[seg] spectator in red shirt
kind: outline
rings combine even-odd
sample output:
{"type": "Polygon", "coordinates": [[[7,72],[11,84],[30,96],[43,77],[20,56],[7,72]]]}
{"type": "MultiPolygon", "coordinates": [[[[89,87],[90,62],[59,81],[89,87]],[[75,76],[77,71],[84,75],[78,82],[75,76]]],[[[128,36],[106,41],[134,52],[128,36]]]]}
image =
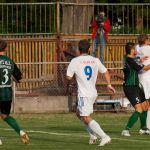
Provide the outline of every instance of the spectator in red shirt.
{"type": "Polygon", "coordinates": [[[100,45],[100,59],[103,64],[104,62],[104,52],[106,45],[106,44],[108,40],[108,34],[110,30],[111,26],[110,24],[110,20],[107,18],[106,17],[104,12],[101,12],[91,21],[91,25],[93,29],[92,35],[93,45],[92,55],[96,57],[96,53],[98,46],[99,43],[100,45]]]}

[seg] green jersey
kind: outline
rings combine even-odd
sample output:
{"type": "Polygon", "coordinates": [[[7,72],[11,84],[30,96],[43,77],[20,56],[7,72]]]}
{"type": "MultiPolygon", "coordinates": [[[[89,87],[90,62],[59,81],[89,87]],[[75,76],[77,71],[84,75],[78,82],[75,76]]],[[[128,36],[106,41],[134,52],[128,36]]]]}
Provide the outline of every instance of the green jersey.
{"type": "Polygon", "coordinates": [[[9,57],[2,55],[0,55],[0,101],[8,101],[12,100],[12,90],[11,83],[12,75],[17,81],[21,80],[22,76],[22,75],[19,68],[17,66],[9,57]]]}
{"type": "Polygon", "coordinates": [[[139,85],[139,81],[138,76],[139,70],[140,72],[143,68],[145,66],[137,63],[134,58],[132,58],[125,56],[124,59],[124,67],[123,65],[124,69],[123,67],[124,77],[124,85],[139,85]]]}

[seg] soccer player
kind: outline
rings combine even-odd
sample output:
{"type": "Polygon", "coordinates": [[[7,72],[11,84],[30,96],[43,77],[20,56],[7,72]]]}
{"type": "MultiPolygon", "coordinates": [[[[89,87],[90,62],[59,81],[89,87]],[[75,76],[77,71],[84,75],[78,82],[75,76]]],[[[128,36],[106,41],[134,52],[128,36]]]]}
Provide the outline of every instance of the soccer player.
{"type": "Polygon", "coordinates": [[[108,89],[114,92],[115,92],[115,90],[111,85],[110,80],[110,76],[108,71],[105,67],[100,61],[99,59],[92,56],[88,55],[90,44],[87,40],[80,40],[78,46],[79,48],[80,56],[77,57],[71,60],[67,70],[67,80],[71,80],[75,74],[78,86],[78,98],[77,115],[81,120],[84,124],[87,130],[90,134],[90,137],[89,144],[93,144],[97,138],[101,139],[99,146],[103,146],[111,141],[111,139],[102,129],[98,123],[93,119],[92,119],[91,115],[93,112],[93,105],[96,99],[97,95],[97,91],[95,85],[98,73],[98,72],[103,73],[106,79],[108,89]]]}
{"type": "Polygon", "coordinates": [[[149,134],[149,130],[147,130],[146,123],[147,112],[148,106],[148,102],[149,101],[145,100],[145,96],[143,91],[139,86],[139,84],[138,73],[143,70],[147,70],[150,69],[150,65],[145,66],[143,65],[138,64],[135,60],[135,55],[136,57],[137,52],[135,48],[135,44],[130,42],[128,43],[127,43],[125,48],[126,52],[126,54],[124,58],[124,66],[123,70],[124,74],[124,80],[123,89],[126,96],[129,100],[132,105],[135,109],[135,110],[130,117],[126,126],[122,133],[123,136],[130,136],[129,130],[131,129],[138,119],[139,118],[140,118],[141,124],[141,128],[139,132],[140,134],[144,132],[148,134],[149,134]]]}
{"type": "Polygon", "coordinates": [[[7,42],[1,39],[0,40],[0,117],[10,126],[19,134],[23,141],[25,145],[26,144],[28,143],[29,139],[26,133],[20,128],[18,124],[14,118],[10,116],[11,105],[12,101],[12,89],[11,80],[13,77],[15,81],[18,82],[22,79],[22,75],[19,69],[15,63],[15,62],[5,55],[5,53],[7,49],[7,42]]]}
{"type": "MultiPolygon", "coordinates": [[[[150,64],[150,48],[148,35],[144,34],[142,34],[138,36],[138,41],[139,45],[137,47],[138,54],[140,58],[144,57],[145,55],[147,58],[146,60],[141,63],[145,65],[146,65],[150,64]]],[[[148,71],[142,71],[139,75],[139,80],[143,88],[145,94],[145,98],[148,100],[150,100],[150,70],[146,70],[148,71]]],[[[150,106],[147,112],[147,127],[150,131],[150,106]]],[[[150,101],[149,102],[150,104],[150,101]]]]}

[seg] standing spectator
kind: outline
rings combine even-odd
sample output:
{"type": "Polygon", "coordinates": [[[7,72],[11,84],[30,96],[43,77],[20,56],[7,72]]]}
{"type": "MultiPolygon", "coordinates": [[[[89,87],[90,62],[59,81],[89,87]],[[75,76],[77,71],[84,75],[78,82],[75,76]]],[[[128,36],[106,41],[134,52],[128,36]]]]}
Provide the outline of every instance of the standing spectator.
{"type": "Polygon", "coordinates": [[[11,105],[12,101],[12,87],[11,82],[12,76],[16,82],[19,82],[22,78],[22,74],[19,69],[15,63],[15,62],[5,55],[6,50],[7,48],[7,44],[5,40],[0,39],[0,117],[10,126],[19,134],[23,141],[25,145],[26,144],[28,143],[29,139],[26,133],[20,128],[18,124],[14,118],[10,116],[11,105]]]}
{"type": "Polygon", "coordinates": [[[105,67],[100,61],[99,59],[92,56],[88,55],[88,52],[90,47],[90,43],[86,40],[83,40],[79,41],[79,45],[80,56],[77,57],[73,59],[72,60],[68,67],[67,72],[67,80],[71,80],[75,74],[78,86],[78,98],[77,115],[83,123],[85,126],[90,135],[90,137],[89,144],[93,144],[97,138],[101,139],[99,146],[103,146],[111,141],[111,138],[104,132],[100,126],[97,121],[96,121],[90,116],[93,112],[93,105],[96,99],[97,95],[97,91],[95,85],[98,73],[98,72],[103,73],[106,79],[108,89],[113,91],[115,93],[115,89],[111,86],[109,73],[105,67]]]}
{"type": "Polygon", "coordinates": [[[137,52],[135,48],[135,44],[130,42],[128,43],[127,43],[125,48],[126,52],[126,54],[124,58],[124,66],[123,70],[124,74],[124,80],[123,89],[126,96],[129,100],[132,105],[135,109],[135,110],[130,117],[126,126],[122,133],[123,136],[130,136],[129,130],[133,127],[133,126],[137,121],[140,117],[141,125],[140,129],[141,128],[139,132],[141,134],[150,134],[150,133],[146,126],[146,121],[148,105],[148,101],[146,99],[145,101],[145,96],[143,91],[139,86],[139,84],[138,73],[143,70],[148,70],[150,69],[150,65],[145,66],[145,65],[138,64],[135,60],[135,55],[136,57],[137,52]]]}
{"type": "MultiPolygon", "coordinates": [[[[142,63],[143,65],[147,65],[150,64],[150,48],[148,35],[144,34],[142,34],[138,36],[138,44],[136,48],[137,48],[139,58],[141,59],[145,57],[147,57],[147,59],[145,59],[142,63]]],[[[140,72],[139,76],[139,80],[143,88],[145,95],[146,99],[149,100],[149,104],[150,102],[150,70],[146,70],[148,71],[144,71],[140,72]]],[[[150,106],[147,112],[147,127],[150,131],[150,106]]]]}
{"type": "Polygon", "coordinates": [[[110,24],[110,20],[107,18],[106,17],[104,12],[100,12],[96,17],[96,18],[91,21],[91,25],[93,29],[92,35],[93,45],[92,55],[95,57],[96,57],[97,50],[98,46],[99,43],[100,45],[100,59],[103,64],[104,62],[104,53],[107,41],[108,41],[108,34],[110,30],[111,26],[110,24]]]}

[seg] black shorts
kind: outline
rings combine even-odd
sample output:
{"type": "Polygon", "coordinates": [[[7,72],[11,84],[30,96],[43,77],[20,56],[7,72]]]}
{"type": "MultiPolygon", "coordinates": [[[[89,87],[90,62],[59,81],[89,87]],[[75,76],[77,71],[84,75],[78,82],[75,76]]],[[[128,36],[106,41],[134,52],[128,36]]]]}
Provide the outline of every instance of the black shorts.
{"type": "Polygon", "coordinates": [[[0,101],[0,113],[3,114],[9,115],[10,114],[11,106],[12,101],[0,101]]]}
{"type": "Polygon", "coordinates": [[[123,86],[123,89],[126,96],[132,105],[133,107],[137,104],[141,103],[145,101],[145,95],[142,89],[138,86],[123,86]]]}

